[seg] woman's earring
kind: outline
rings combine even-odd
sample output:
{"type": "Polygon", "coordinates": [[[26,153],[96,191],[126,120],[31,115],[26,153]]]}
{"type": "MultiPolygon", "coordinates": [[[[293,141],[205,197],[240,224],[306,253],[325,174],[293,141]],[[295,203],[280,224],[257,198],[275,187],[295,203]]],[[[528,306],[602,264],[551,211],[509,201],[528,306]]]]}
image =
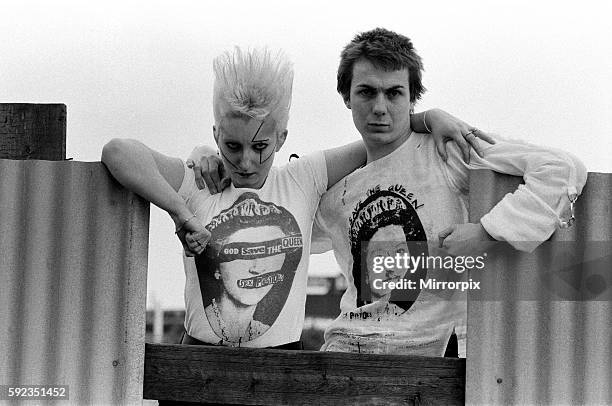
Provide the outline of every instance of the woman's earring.
{"type": "Polygon", "coordinates": [[[218,280],[220,279],[220,273],[217,269],[214,273],[214,278],[218,280]]]}

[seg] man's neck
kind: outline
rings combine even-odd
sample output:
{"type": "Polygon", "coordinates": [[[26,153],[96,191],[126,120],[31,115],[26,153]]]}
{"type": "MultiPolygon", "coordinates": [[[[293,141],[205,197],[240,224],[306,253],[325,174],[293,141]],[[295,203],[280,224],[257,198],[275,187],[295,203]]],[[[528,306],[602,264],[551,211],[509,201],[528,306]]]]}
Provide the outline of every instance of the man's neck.
{"type": "Polygon", "coordinates": [[[364,139],[364,143],[366,147],[367,156],[367,160],[366,165],[369,164],[390,154],[397,149],[406,142],[411,135],[412,131],[411,130],[404,136],[403,136],[394,142],[386,144],[368,144],[364,139]]]}

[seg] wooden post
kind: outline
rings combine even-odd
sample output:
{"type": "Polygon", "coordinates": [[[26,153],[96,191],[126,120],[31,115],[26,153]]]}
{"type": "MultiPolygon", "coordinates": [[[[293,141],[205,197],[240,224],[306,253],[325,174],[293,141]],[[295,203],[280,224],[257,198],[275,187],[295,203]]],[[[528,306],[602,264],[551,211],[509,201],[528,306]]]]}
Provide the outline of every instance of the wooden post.
{"type": "Polygon", "coordinates": [[[15,103],[0,103],[0,158],[23,160],[30,159],[64,161],[66,157],[66,104],[37,104],[15,103]]]}

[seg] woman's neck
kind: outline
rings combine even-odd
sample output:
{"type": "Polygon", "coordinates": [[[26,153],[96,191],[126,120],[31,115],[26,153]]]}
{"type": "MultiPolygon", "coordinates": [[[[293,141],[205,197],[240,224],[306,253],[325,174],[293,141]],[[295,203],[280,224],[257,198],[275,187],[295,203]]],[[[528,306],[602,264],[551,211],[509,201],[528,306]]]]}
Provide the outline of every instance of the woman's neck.
{"type": "Polygon", "coordinates": [[[230,338],[244,336],[245,332],[248,328],[250,323],[252,320],[256,305],[246,306],[237,302],[227,295],[226,291],[223,291],[220,298],[217,302],[217,306],[219,310],[220,316],[223,320],[227,329],[227,333],[230,338]]]}

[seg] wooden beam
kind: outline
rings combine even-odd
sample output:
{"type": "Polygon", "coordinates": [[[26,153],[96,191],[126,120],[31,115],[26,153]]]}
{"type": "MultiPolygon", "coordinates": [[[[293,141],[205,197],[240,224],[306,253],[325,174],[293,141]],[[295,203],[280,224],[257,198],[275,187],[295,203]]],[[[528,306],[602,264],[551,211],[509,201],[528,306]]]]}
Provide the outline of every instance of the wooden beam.
{"type": "Polygon", "coordinates": [[[15,103],[0,103],[0,158],[22,160],[29,159],[52,160],[57,161],[66,159],[66,106],[62,104],[37,104],[15,103]]]}
{"type": "Polygon", "coordinates": [[[465,359],[419,357],[418,356],[361,354],[307,351],[292,351],[200,346],[145,344],[144,398],[148,399],[225,404],[274,404],[335,405],[380,404],[391,405],[464,404],[465,376],[465,359]]]}

